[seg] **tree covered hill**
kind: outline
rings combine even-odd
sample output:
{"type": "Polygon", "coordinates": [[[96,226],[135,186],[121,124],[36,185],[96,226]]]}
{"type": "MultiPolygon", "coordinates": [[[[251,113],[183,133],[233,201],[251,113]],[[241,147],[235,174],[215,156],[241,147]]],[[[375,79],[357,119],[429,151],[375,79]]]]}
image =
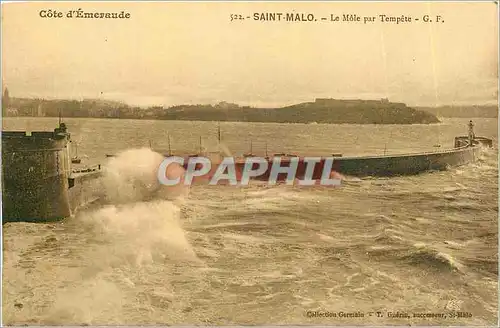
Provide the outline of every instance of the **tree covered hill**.
{"type": "Polygon", "coordinates": [[[165,108],[161,106],[155,106],[147,108],[134,107],[120,102],[96,99],[78,100],[52,100],[21,98],[10,98],[8,106],[4,111],[5,116],[42,116],[57,117],[60,112],[63,117],[95,117],[149,119],[178,120],[264,122],[289,123],[326,123],[381,124],[426,124],[440,122],[434,114],[409,107],[402,103],[391,103],[387,99],[377,100],[357,100],[317,99],[312,102],[306,102],[278,108],[257,108],[224,102],[213,105],[181,105],[165,108]]]}

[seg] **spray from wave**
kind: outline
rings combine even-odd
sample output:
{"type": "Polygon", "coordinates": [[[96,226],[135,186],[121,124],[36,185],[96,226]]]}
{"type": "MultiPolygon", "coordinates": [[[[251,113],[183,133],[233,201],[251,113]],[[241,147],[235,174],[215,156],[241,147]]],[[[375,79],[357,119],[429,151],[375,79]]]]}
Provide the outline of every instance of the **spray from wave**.
{"type": "Polygon", "coordinates": [[[194,259],[196,257],[186,238],[180,222],[180,207],[188,191],[187,187],[182,185],[174,186],[161,185],[157,178],[157,170],[164,157],[148,148],[127,150],[119,154],[107,164],[102,182],[102,187],[106,197],[104,206],[91,213],[87,213],[86,218],[88,222],[92,222],[99,233],[103,235],[119,249],[121,253],[135,253],[137,264],[153,259],[153,250],[169,256],[179,256],[194,259]]]}
{"type": "MultiPolygon", "coordinates": [[[[180,219],[180,205],[178,201],[185,195],[184,190],[174,190],[157,182],[157,169],[164,156],[147,149],[131,149],[120,154],[107,165],[102,182],[102,190],[106,197],[106,202],[99,208],[80,213],[79,218],[92,234],[92,238],[85,247],[85,266],[77,273],[80,278],[78,284],[65,289],[58,293],[52,307],[42,321],[53,324],[114,324],[119,323],[126,309],[124,305],[128,299],[142,292],[141,281],[142,272],[158,268],[157,263],[166,271],[175,261],[197,266],[201,263],[188,240],[180,219]]],[[[170,292],[169,282],[165,278],[157,288],[170,292]]]]}
{"type": "Polygon", "coordinates": [[[105,202],[113,204],[124,204],[151,200],[156,199],[164,199],[173,200],[187,196],[189,189],[181,184],[176,186],[166,186],[159,183],[157,176],[159,167],[164,158],[161,154],[155,152],[148,148],[126,150],[110,160],[105,167],[103,182],[105,202]]]}

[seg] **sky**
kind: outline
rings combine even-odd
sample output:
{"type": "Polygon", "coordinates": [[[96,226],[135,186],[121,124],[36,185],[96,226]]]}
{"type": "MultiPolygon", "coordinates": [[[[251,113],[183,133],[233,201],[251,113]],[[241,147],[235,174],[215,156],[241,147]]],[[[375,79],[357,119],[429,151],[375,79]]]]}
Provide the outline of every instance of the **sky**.
{"type": "Polygon", "coordinates": [[[372,99],[384,98],[414,106],[496,104],[498,95],[498,8],[494,2],[472,3],[378,3],[290,2],[230,3],[198,2],[144,3],[69,2],[65,3],[2,3],[2,83],[13,97],[30,97],[82,99],[87,98],[117,100],[139,106],[213,103],[224,101],[253,106],[278,106],[313,100],[317,98],[372,99]],[[96,19],[40,18],[40,10],[57,10],[66,13],[80,8],[85,12],[129,12],[130,19],[96,19]],[[312,13],[318,22],[254,21],[254,13],[312,13]],[[324,21],[320,18],[353,13],[361,17],[374,16],[378,19],[373,23],[324,21]],[[380,22],[380,14],[413,17],[413,23],[380,22]],[[230,14],[238,14],[251,19],[230,21],[230,14]],[[432,23],[422,22],[423,15],[431,15],[432,23]],[[435,15],[441,16],[441,22],[435,22],[435,15]]]}

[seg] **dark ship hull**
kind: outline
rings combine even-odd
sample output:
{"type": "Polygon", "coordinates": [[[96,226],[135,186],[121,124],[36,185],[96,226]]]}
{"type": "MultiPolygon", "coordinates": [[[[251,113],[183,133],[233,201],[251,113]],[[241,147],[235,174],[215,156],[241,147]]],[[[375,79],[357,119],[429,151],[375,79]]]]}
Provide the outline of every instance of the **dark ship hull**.
{"type": "MultiPolygon", "coordinates": [[[[445,170],[449,168],[468,164],[476,161],[483,147],[492,147],[492,140],[481,137],[475,137],[471,144],[468,137],[455,137],[455,148],[441,151],[420,153],[376,156],[342,157],[338,154],[332,157],[333,163],[329,177],[337,173],[345,176],[364,177],[369,176],[387,177],[419,174],[424,172],[445,170]]],[[[304,157],[286,154],[281,154],[264,158],[268,165],[267,171],[251,179],[269,181],[273,160],[279,156],[280,166],[287,167],[291,165],[292,159],[297,162],[296,178],[301,180],[305,175],[308,164],[304,157]]],[[[245,158],[258,158],[252,155],[235,160],[236,172],[236,180],[240,182],[245,166],[245,158]]],[[[325,158],[315,164],[312,176],[312,180],[320,180],[324,175],[325,158]]],[[[197,181],[211,180],[217,170],[218,164],[212,164],[212,169],[207,173],[193,180],[197,181]]],[[[287,174],[281,172],[277,177],[277,181],[283,181],[287,180],[287,174]]],[[[189,158],[204,155],[192,155],[185,158],[183,167],[187,170],[189,158]]],[[[252,169],[256,170],[259,164],[253,164],[252,169]]]]}
{"type": "Polygon", "coordinates": [[[478,141],[475,145],[466,145],[453,149],[442,151],[423,153],[395,155],[356,157],[348,157],[340,158],[335,160],[333,169],[340,174],[351,176],[382,176],[386,177],[402,175],[413,175],[429,171],[445,170],[449,168],[468,164],[476,161],[481,151],[481,145],[491,146],[491,140],[484,143],[478,141]]]}

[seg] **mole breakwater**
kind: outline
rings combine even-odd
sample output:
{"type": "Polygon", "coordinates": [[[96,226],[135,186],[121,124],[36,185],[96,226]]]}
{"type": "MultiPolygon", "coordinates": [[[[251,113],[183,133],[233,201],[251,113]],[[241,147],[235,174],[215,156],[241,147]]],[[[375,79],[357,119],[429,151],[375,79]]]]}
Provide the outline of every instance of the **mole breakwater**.
{"type": "Polygon", "coordinates": [[[102,196],[102,177],[103,175],[100,166],[79,171],[73,171],[68,180],[69,184],[68,195],[71,213],[73,214],[81,207],[99,200],[102,196]]]}
{"type": "Polygon", "coordinates": [[[94,169],[84,173],[74,174],[71,167],[70,136],[64,123],[52,131],[33,132],[29,133],[22,131],[2,131],[2,222],[17,221],[42,222],[62,219],[71,216],[77,208],[84,204],[93,197],[83,196],[82,191],[88,192],[83,188],[91,181],[99,177],[99,169],[94,169]]]}

